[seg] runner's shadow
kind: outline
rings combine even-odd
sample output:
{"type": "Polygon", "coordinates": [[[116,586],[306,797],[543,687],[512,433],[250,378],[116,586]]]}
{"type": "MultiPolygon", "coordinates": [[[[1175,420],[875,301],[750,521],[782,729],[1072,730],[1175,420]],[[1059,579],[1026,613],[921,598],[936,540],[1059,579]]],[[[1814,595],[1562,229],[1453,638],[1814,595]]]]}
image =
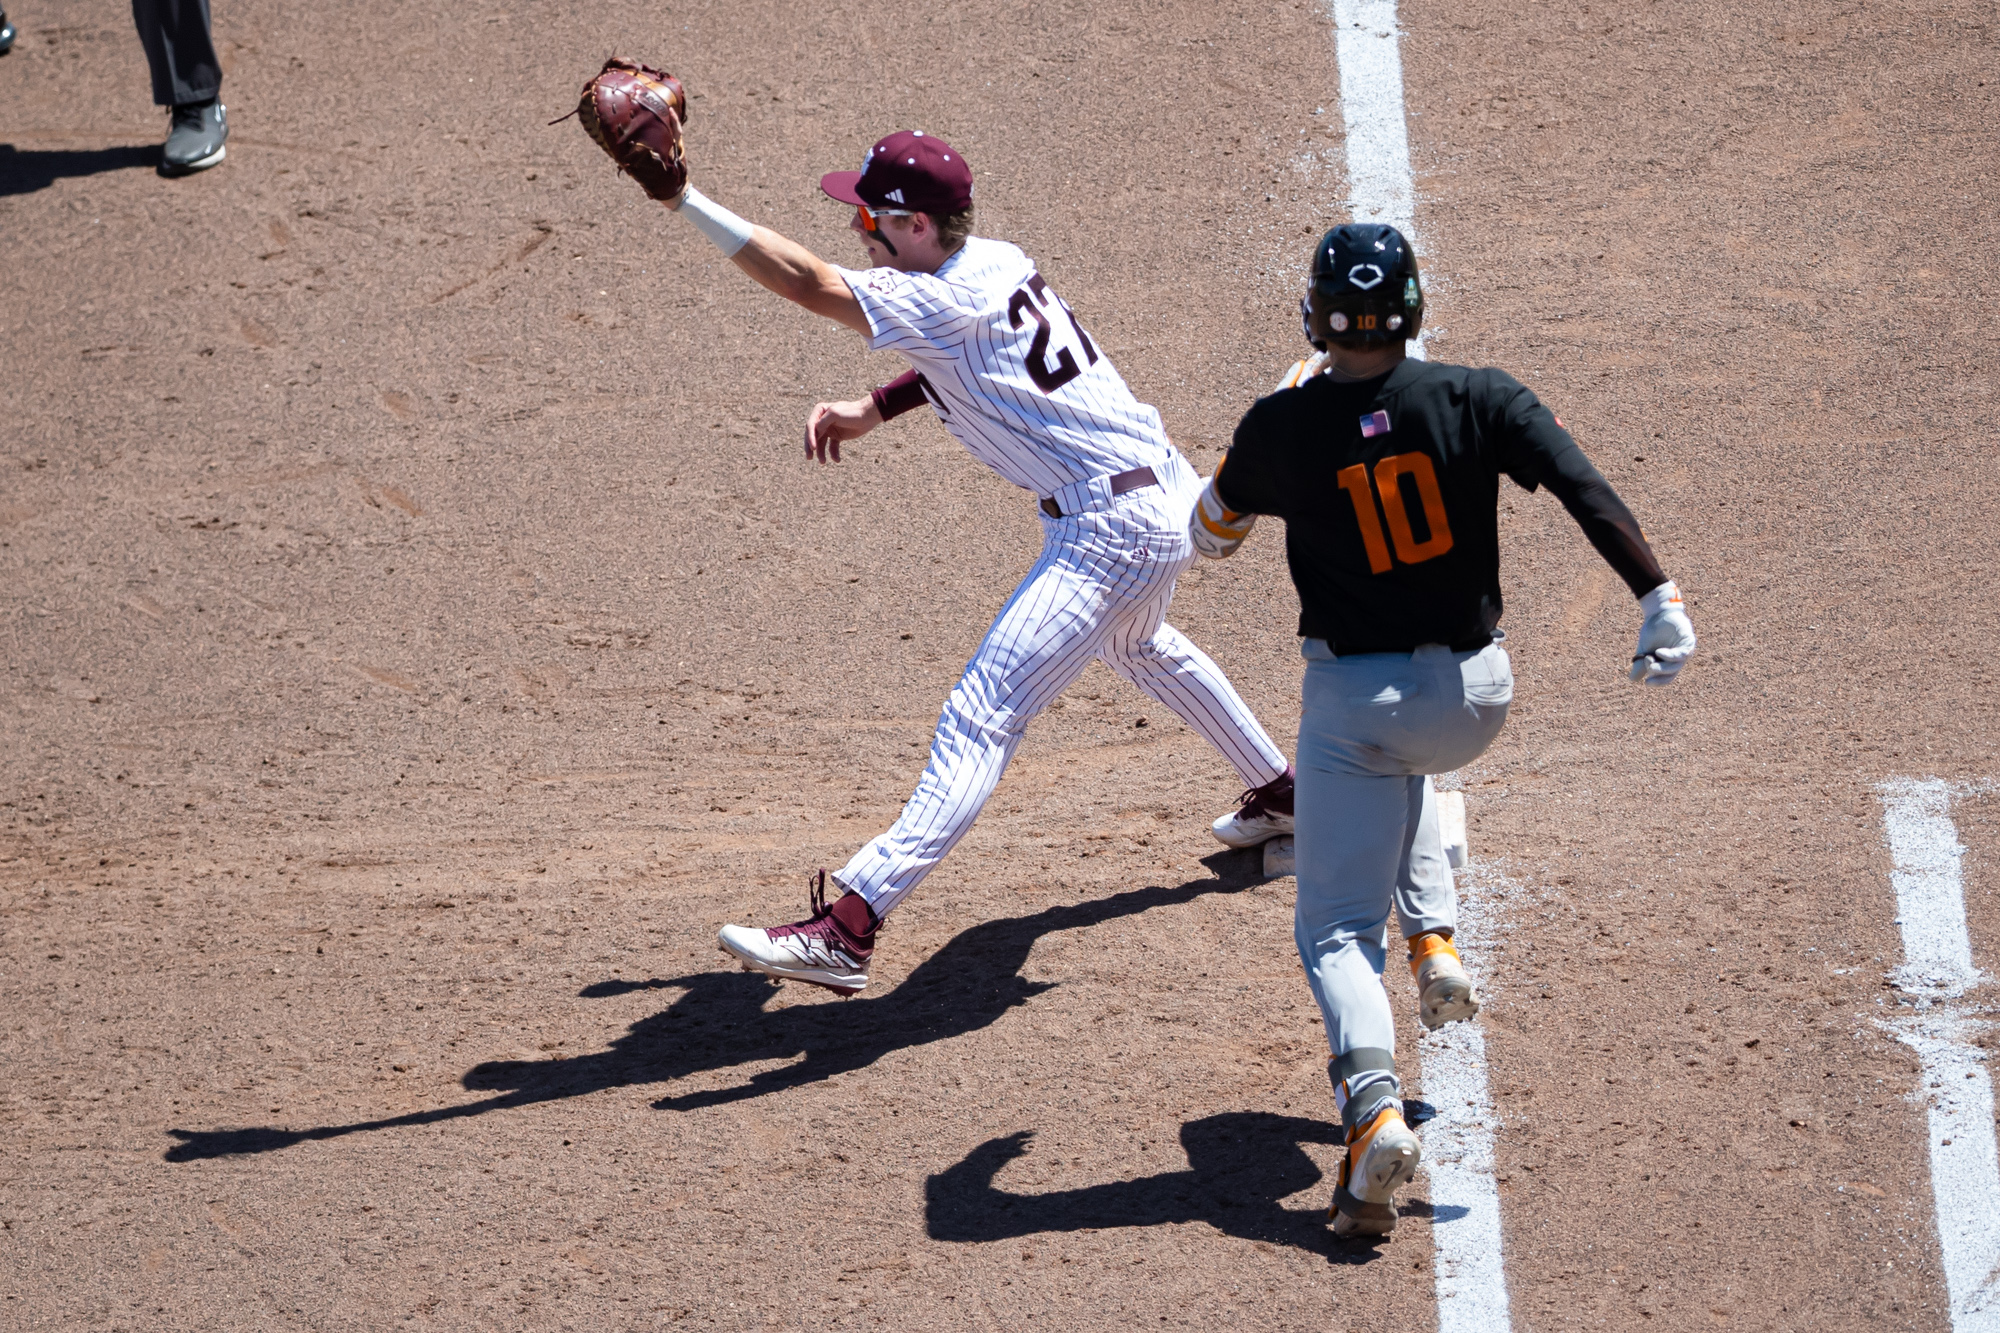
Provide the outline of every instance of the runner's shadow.
{"type": "MultiPolygon", "coordinates": [[[[1231,1112],[1185,1123],[1180,1135],[1189,1170],[1038,1194],[1016,1194],[993,1185],[1002,1167],[1028,1153],[1030,1130],[987,1141],[926,1184],[926,1228],[932,1240],[975,1243],[1014,1239],[1034,1234],[1203,1221],[1229,1235],[1323,1254],[1333,1263],[1364,1264],[1377,1257],[1373,1241],[1336,1239],[1325,1224],[1332,1183],[1303,1208],[1288,1208],[1280,1201],[1321,1184],[1323,1173],[1299,1145],[1310,1143],[1338,1145],[1344,1140],[1339,1123],[1260,1112],[1231,1112]]],[[[1414,1201],[1401,1209],[1404,1216],[1430,1212],[1427,1206],[1414,1201]]]]}
{"type": "Polygon", "coordinates": [[[0,198],[31,193],[46,188],[57,180],[137,167],[155,167],[159,164],[159,145],[132,145],[90,150],[60,149],[53,150],[19,149],[10,144],[0,143],[0,198]]]}
{"type": "Polygon", "coordinates": [[[464,1075],[464,1088],[499,1094],[461,1105],[366,1121],[301,1129],[262,1127],[205,1131],[169,1130],[179,1142],[164,1154],[173,1163],[271,1151],[299,1143],[377,1130],[428,1125],[630,1085],[664,1083],[744,1065],[789,1061],[730,1086],[661,1097],[655,1109],[690,1110],[767,1095],[867,1067],[891,1052],[958,1037],[982,1029],[1055,984],[1029,981],[1019,973],[1036,941],[1053,932],[1080,929],[1219,892],[1237,892],[1263,881],[1253,855],[1224,851],[1203,860],[1216,875],[1170,888],[1152,887],[973,926],[951,939],[893,990],[876,997],[767,1009],[781,983],[760,973],[713,971],[639,982],[605,981],[584,988],[583,997],[599,998],[648,989],[673,989],[682,992],[667,1008],[634,1024],[606,1050],[564,1059],[486,1062],[464,1075]]]}

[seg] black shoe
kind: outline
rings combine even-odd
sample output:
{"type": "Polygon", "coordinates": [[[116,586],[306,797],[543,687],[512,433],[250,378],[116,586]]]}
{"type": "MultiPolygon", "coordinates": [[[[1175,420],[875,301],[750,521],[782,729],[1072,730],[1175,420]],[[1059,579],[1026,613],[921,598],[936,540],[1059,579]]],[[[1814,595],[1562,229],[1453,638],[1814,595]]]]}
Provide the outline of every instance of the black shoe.
{"type": "Polygon", "coordinates": [[[172,127],[164,148],[159,169],[162,175],[179,176],[205,169],[221,162],[226,156],[225,143],[227,136],[226,110],[218,98],[206,102],[175,105],[172,109],[172,127]]]}
{"type": "Polygon", "coordinates": [[[0,55],[7,53],[14,43],[16,32],[14,25],[6,18],[4,10],[0,10],[0,55]]]}

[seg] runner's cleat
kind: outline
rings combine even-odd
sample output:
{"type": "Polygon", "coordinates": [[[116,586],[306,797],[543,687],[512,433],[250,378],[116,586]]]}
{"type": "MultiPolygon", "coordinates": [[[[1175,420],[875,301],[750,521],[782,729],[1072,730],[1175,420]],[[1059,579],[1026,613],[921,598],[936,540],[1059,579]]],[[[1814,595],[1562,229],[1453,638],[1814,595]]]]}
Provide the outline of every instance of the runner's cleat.
{"type": "Polygon", "coordinates": [[[1263,786],[1244,791],[1237,810],[1214,821],[1211,831],[1218,840],[1233,848],[1249,848],[1295,832],[1294,807],[1294,772],[1289,766],[1285,773],[1263,786]]]}
{"type": "Polygon", "coordinates": [[[867,970],[879,921],[859,894],[845,893],[830,904],[825,899],[826,873],[822,868],[811,885],[812,916],[803,921],[766,930],[726,924],[719,933],[719,946],[750,970],[818,985],[847,996],[867,986],[867,970]]]}
{"type": "Polygon", "coordinates": [[[1347,1155],[1339,1170],[1333,1206],[1329,1209],[1328,1220],[1337,1236],[1369,1236],[1390,1234],[1397,1222],[1393,1193],[1411,1180],[1422,1158],[1418,1137],[1410,1130],[1393,1101],[1381,1109],[1367,1127],[1350,1132],[1347,1155]]]}
{"type": "Polygon", "coordinates": [[[1410,969],[1419,989],[1420,1019],[1427,1029],[1435,1030],[1451,1022],[1472,1019],[1481,1007],[1472,980],[1464,968],[1450,937],[1427,930],[1408,940],[1410,969]]]}

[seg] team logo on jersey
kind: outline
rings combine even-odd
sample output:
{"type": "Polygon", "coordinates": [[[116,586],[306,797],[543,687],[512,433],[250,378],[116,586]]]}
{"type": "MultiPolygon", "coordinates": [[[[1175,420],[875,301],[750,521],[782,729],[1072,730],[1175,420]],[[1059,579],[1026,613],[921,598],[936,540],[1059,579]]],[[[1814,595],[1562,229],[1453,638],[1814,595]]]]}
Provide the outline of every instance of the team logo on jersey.
{"type": "Polygon", "coordinates": [[[1381,267],[1373,264],[1363,263],[1352,267],[1348,275],[1350,283],[1363,291],[1370,290],[1384,281],[1386,275],[1381,267]]]}
{"type": "Polygon", "coordinates": [[[1371,438],[1388,433],[1391,428],[1390,418],[1386,410],[1379,410],[1360,417],[1360,428],[1363,438],[1371,438]]]}

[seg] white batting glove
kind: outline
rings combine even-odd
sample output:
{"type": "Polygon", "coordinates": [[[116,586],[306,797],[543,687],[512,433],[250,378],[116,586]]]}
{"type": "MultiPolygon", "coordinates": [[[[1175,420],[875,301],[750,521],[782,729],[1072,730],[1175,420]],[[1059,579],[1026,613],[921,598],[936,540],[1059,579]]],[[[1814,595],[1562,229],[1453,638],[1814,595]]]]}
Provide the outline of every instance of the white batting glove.
{"type": "Polygon", "coordinates": [[[1330,354],[1324,352],[1316,352],[1312,357],[1293,363],[1272,392],[1297,387],[1325,369],[1330,354]]]}
{"type": "Polygon", "coordinates": [[[1669,580],[1642,597],[1639,603],[1644,617],[1630,672],[1630,679],[1635,683],[1664,686],[1673,683],[1684,663],[1696,646],[1697,639],[1677,586],[1669,580]]]}
{"type": "Polygon", "coordinates": [[[1233,555],[1253,528],[1257,516],[1238,514],[1227,509],[1216,495],[1212,477],[1201,493],[1191,514],[1189,525],[1190,540],[1197,553],[1205,558],[1220,559],[1233,555]]]}

